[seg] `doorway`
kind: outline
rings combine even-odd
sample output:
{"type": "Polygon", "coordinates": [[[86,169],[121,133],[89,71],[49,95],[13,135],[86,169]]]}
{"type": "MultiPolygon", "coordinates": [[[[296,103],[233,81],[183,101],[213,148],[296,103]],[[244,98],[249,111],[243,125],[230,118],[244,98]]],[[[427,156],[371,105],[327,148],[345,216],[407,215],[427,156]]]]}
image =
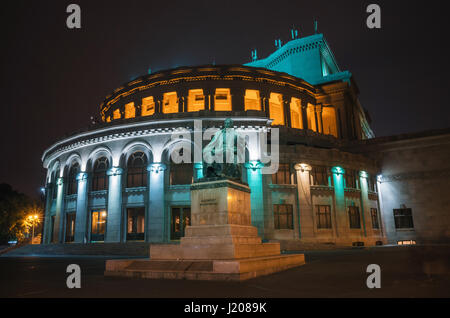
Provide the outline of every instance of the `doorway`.
{"type": "Polygon", "coordinates": [[[91,216],[91,242],[102,241],[104,241],[105,235],[106,225],[107,213],[104,209],[100,211],[92,211],[91,216]]]}
{"type": "Polygon", "coordinates": [[[190,206],[178,206],[171,208],[171,235],[170,240],[180,240],[185,234],[185,227],[191,224],[191,210],[190,206]]]}

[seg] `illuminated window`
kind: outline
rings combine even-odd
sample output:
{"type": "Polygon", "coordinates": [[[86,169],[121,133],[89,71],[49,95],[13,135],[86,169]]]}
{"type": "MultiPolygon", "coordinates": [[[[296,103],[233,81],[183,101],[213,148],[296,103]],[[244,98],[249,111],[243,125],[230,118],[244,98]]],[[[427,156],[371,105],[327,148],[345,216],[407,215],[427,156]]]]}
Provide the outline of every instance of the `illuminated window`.
{"type": "Polygon", "coordinates": [[[134,102],[132,102],[125,105],[125,117],[126,119],[130,118],[134,118],[135,116],[136,111],[135,110],[134,102]]]}
{"type": "Polygon", "coordinates": [[[318,230],[319,229],[330,229],[332,228],[331,221],[331,209],[330,205],[318,205],[316,206],[317,212],[317,219],[316,221],[318,230]]]}
{"type": "Polygon", "coordinates": [[[188,112],[193,112],[203,110],[205,109],[205,97],[203,94],[203,90],[201,89],[191,89],[193,90],[189,90],[188,99],[188,112]]]}
{"type": "Polygon", "coordinates": [[[120,109],[115,109],[117,110],[114,110],[113,114],[113,118],[114,120],[116,119],[120,119],[121,117],[120,109]]]}
{"type": "Polygon", "coordinates": [[[220,111],[231,111],[232,109],[231,98],[230,89],[218,88],[217,90],[216,88],[214,99],[215,97],[215,102],[214,106],[215,110],[220,111]]]}
{"type": "Polygon", "coordinates": [[[107,212],[104,210],[100,211],[92,211],[91,216],[91,241],[104,241],[104,238],[106,227],[107,212]]]}
{"type": "Polygon", "coordinates": [[[261,111],[261,104],[260,95],[258,90],[251,90],[247,89],[245,92],[245,110],[256,110],[261,111]]]}
{"type": "Polygon", "coordinates": [[[324,107],[323,106],[322,111],[323,132],[323,133],[337,137],[336,116],[335,109],[332,107],[324,107]]]}
{"type": "Polygon", "coordinates": [[[300,99],[296,98],[292,98],[291,101],[290,105],[291,125],[292,128],[303,129],[302,114],[301,107],[301,103],[300,99]]]}
{"type": "Polygon", "coordinates": [[[106,122],[110,122],[111,120],[111,116],[109,116],[106,118],[106,122]]]}
{"type": "Polygon", "coordinates": [[[127,187],[130,188],[139,187],[143,187],[147,186],[147,158],[143,152],[136,152],[131,155],[128,160],[127,169],[127,187]]]}
{"type": "Polygon", "coordinates": [[[270,176],[272,176],[272,184],[291,184],[289,165],[289,164],[280,163],[279,166],[278,171],[270,176]]]}
{"type": "Polygon", "coordinates": [[[163,93],[163,113],[177,113],[179,109],[178,108],[178,103],[177,94],[178,93],[174,92],[163,93]]]}
{"type": "Polygon", "coordinates": [[[317,132],[316,120],[315,113],[315,106],[311,104],[308,103],[307,110],[307,115],[308,129],[312,130],[317,132]]]}
{"type": "Polygon", "coordinates": [[[94,166],[91,185],[91,191],[95,191],[106,190],[108,187],[108,180],[107,171],[109,166],[107,157],[103,157],[96,160],[94,166]]]}
{"type": "Polygon", "coordinates": [[[274,206],[273,204],[274,222],[274,228],[277,229],[293,229],[293,206],[288,204],[275,204],[274,206]]]}
{"type": "Polygon", "coordinates": [[[372,228],[375,229],[379,229],[379,225],[378,212],[376,208],[372,208],[370,209],[372,224],[372,228]]]}
{"type": "Polygon", "coordinates": [[[78,162],[74,162],[70,168],[69,170],[68,179],[68,184],[67,195],[72,195],[77,193],[77,189],[78,183],[76,178],[78,173],[79,173],[80,169],[78,162]]]}
{"type": "Polygon", "coordinates": [[[353,229],[357,229],[361,228],[359,208],[355,206],[349,206],[348,208],[348,212],[350,228],[353,229]]]}
{"type": "Polygon", "coordinates": [[[153,96],[151,96],[142,99],[142,108],[141,113],[142,111],[142,116],[146,116],[153,115],[155,112],[155,104],[153,96]]]}
{"type": "Polygon", "coordinates": [[[273,121],[272,125],[284,125],[284,117],[283,102],[282,95],[277,93],[271,93],[270,96],[269,102],[269,106],[270,118],[274,120],[273,121]]]}
{"type": "Polygon", "coordinates": [[[411,208],[402,208],[400,209],[394,209],[393,211],[394,215],[395,227],[397,229],[410,229],[414,228],[412,213],[412,212],[411,208]]]}
{"type": "Polygon", "coordinates": [[[128,208],[127,211],[127,238],[126,236],[127,241],[138,240],[144,240],[145,222],[145,210],[144,206],[139,208],[128,208]]]}

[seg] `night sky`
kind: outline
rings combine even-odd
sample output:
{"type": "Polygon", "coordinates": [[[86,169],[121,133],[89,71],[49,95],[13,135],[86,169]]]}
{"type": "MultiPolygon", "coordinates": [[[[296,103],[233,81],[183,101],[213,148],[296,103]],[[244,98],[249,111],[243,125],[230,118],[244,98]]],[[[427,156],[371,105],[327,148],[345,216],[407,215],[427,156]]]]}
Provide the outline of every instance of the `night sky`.
{"type": "Polygon", "coordinates": [[[212,64],[236,64],[249,62],[252,49],[257,48],[259,58],[265,57],[274,50],[274,39],[281,38],[285,44],[290,37],[290,29],[294,24],[302,36],[313,34],[313,18],[318,20],[319,32],[324,34],[342,70],[350,70],[359,86],[361,104],[368,109],[373,121],[372,126],[376,135],[381,136],[439,128],[450,127],[449,93],[448,76],[450,68],[446,12],[440,1],[426,1],[421,6],[412,1],[317,1],[263,1],[191,1],[96,1],[42,1],[12,1],[7,5],[2,1],[1,18],[1,132],[0,181],[9,183],[18,190],[36,197],[44,184],[45,172],[40,161],[43,151],[64,135],[89,125],[90,116],[98,114],[99,106],[105,96],[124,83],[140,75],[146,74],[149,67],[154,71],[187,65],[212,64]],[[366,6],[371,3],[379,3],[382,11],[382,30],[371,30],[366,27],[366,6]],[[82,30],[71,30],[66,27],[66,8],[71,2],[81,5],[82,30]]]}

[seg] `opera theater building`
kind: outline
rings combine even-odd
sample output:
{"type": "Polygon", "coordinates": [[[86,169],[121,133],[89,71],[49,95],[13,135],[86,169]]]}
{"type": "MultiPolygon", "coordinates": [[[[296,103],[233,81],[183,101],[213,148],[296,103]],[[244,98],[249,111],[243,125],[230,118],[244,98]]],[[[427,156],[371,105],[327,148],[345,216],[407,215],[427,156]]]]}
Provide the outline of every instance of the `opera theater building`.
{"type": "Polygon", "coordinates": [[[200,142],[204,147],[210,140],[203,133],[210,128],[222,128],[226,119],[232,119],[235,130],[243,134],[256,133],[269,139],[267,150],[262,148],[259,141],[248,139],[245,147],[245,162],[241,166],[240,181],[250,187],[251,222],[258,230],[258,235],[266,242],[280,242],[283,249],[299,249],[310,246],[327,245],[367,246],[391,244],[410,244],[450,240],[448,191],[450,172],[450,130],[376,138],[370,126],[370,116],[358,100],[359,89],[350,72],[340,69],[323,35],[315,34],[286,42],[264,59],[256,59],[244,65],[209,65],[180,67],[144,75],[115,89],[101,104],[99,110],[101,121],[56,142],[43,152],[42,161],[46,172],[46,201],[43,243],[74,243],[93,244],[138,242],[153,243],[178,243],[191,223],[191,185],[204,177],[204,162],[193,157],[190,162],[174,163],[172,154],[183,143],[195,148],[196,133],[200,133],[200,142]],[[264,174],[262,157],[277,150],[279,159],[278,170],[271,174],[264,174]],[[269,141],[277,128],[279,146],[269,141]],[[177,133],[187,131],[191,138],[173,138],[177,133]]]}

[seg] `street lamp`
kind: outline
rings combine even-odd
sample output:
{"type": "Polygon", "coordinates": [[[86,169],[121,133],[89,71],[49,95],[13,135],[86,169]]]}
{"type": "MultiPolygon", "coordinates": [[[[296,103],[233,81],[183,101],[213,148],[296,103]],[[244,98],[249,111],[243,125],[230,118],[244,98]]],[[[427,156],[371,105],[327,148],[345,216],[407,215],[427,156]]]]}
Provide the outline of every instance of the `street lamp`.
{"type": "Polygon", "coordinates": [[[34,234],[34,225],[37,220],[38,220],[39,216],[36,214],[28,216],[28,219],[31,221],[32,225],[32,235],[31,244],[33,244],[34,234]]]}

